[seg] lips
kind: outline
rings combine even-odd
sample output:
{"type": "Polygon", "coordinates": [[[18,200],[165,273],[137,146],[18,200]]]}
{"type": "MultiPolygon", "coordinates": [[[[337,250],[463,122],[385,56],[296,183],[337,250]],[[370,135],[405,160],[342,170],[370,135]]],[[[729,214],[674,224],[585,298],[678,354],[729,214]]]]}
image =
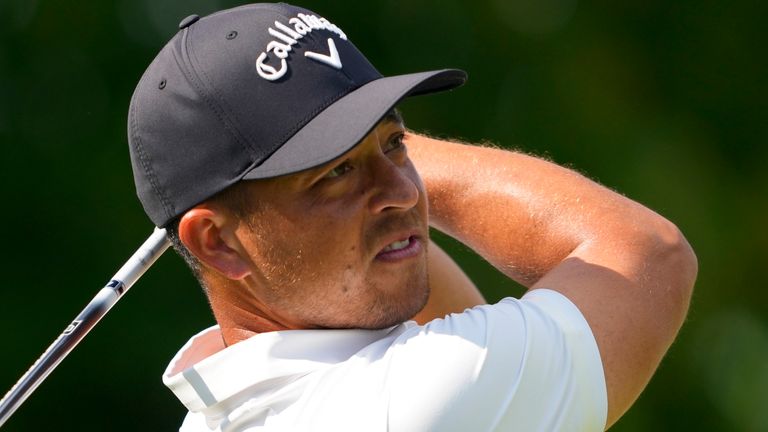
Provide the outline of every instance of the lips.
{"type": "Polygon", "coordinates": [[[391,242],[376,255],[376,260],[387,262],[395,262],[400,261],[414,257],[420,254],[423,248],[422,242],[420,237],[415,235],[411,235],[391,242]]]}
{"type": "Polygon", "coordinates": [[[397,250],[401,250],[409,246],[411,242],[411,238],[410,237],[406,239],[401,241],[397,241],[392,243],[385,248],[382,252],[385,252],[397,250]]]}

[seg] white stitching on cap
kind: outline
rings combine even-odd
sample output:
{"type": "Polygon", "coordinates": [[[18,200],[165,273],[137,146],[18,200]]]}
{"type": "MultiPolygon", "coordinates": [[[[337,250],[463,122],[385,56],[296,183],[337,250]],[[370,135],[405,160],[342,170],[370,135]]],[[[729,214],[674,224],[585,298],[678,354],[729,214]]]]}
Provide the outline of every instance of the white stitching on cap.
{"type": "MultiPolygon", "coordinates": [[[[277,80],[284,76],[288,69],[286,59],[292,50],[293,45],[297,44],[298,40],[314,30],[327,30],[337,34],[342,40],[347,40],[347,36],[341,29],[324,18],[300,13],[296,17],[289,19],[288,23],[293,25],[293,29],[275,20],[275,27],[283,31],[283,33],[270,27],[268,30],[269,34],[277,39],[269,42],[266,48],[256,59],[256,68],[259,75],[266,80],[273,81],[277,80]],[[280,61],[279,69],[267,63],[270,50],[280,61]]],[[[337,52],[335,62],[320,61],[341,70],[341,65],[337,52]]],[[[335,46],[331,46],[331,56],[324,57],[334,58],[335,46]]],[[[319,58],[307,56],[316,60],[319,58]]]]}
{"type": "Polygon", "coordinates": [[[342,64],[337,50],[332,38],[328,38],[327,41],[328,42],[329,54],[327,55],[309,51],[305,51],[305,56],[328,65],[337,69],[342,69],[342,64]]]}

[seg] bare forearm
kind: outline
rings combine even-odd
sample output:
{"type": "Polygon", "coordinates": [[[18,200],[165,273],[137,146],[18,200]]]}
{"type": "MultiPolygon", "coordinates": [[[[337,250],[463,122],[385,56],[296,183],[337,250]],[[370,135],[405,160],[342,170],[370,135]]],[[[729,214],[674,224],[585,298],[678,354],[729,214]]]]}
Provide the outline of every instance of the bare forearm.
{"type": "Polygon", "coordinates": [[[658,218],[655,213],[595,183],[575,172],[543,160],[518,153],[497,149],[442,142],[419,136],[408,137],[409,154],[425,181],[429,196],[431,225],[471,246],[509,276],[529,287],[584,243],[598,241],[608,242],[611,237],[629,238],[627,229],[644,229],[658,218]]]}

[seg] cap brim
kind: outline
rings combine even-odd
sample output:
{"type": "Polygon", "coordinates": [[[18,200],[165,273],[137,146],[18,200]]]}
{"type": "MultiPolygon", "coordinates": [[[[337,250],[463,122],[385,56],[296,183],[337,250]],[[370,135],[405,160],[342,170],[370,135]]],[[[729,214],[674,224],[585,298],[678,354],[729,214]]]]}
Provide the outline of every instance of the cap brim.
{"type": "Polygon", "coordinates": [[[449,69],[381,78],[370,82],[349,93],[332,104],[312,119],[282,146],[262,163],[246,172],[242,179],[261,179],[275,177],[309,169],[330,161],[345,153],[359,143],[400,100],[408,96],[432,93],[456,88],[466,82],[466,73],[460,70],[449,69]]]}

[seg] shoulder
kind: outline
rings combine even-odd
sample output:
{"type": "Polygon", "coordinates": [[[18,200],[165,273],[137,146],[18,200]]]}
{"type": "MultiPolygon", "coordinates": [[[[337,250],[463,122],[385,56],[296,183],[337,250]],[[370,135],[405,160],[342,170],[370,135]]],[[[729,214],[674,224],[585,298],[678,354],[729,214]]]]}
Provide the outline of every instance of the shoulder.
{"type": "Polygon", "coordinates": [[[391,394],[390,407],[390,424],[404,426],[422,422],[419,430],[492,430],[506,422],[520,430],[568,430],[562,422],[578,425],[575,430],[603,430],[607,406],[603,371],[597,346],[587,323],[577,308],[561,294],[548,290],[533,290],[520,299],[507,298],[494,305],[480,306],[406,330],[392,343],[387,385],[391,394]]]}

